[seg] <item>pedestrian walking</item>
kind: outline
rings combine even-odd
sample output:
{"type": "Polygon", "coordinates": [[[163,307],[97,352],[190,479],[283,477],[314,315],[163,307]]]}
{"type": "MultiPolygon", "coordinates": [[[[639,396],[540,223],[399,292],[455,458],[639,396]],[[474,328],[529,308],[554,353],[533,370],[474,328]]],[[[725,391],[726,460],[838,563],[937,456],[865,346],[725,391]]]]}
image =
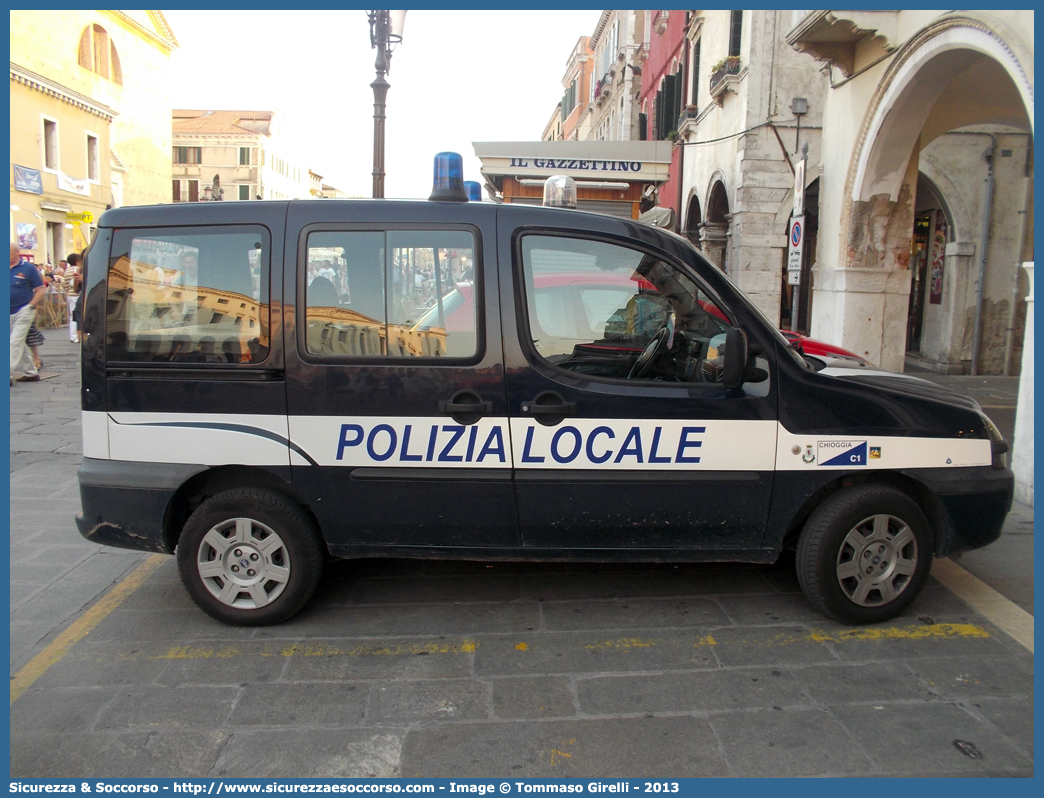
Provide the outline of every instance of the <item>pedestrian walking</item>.
{"type": "Polygon", "coordinates": [[[39,352],[39,348],[46,340],[44,336],[34,323],[30,325],[26,338],[26,346],[30,349],[33,362],[38,371],[43,368],[43,362],[39,352]]]}
{"type": "Polygon", "coordinates": [[[79,339],[77,322],[73,317],[73,312],[82,288],[82,256],[78,253],[73,253],[67,256],[67,266],[64,277],[65,292],[69,317],[69,341],[76,343],[79,339]]]}
{"type": "Polygon", "coordinates": [[[28,353],[26,340],[29,329],[35,319],[36,305],[43,299],[45,288],[39,272],[34,265],[21,257],[20,248],[15,242],[10,244],[10,380],[12,385],[15,380],[14,373],[19,370],[22,374],[17,381],[40,381],[39,370],[28,353]]]}

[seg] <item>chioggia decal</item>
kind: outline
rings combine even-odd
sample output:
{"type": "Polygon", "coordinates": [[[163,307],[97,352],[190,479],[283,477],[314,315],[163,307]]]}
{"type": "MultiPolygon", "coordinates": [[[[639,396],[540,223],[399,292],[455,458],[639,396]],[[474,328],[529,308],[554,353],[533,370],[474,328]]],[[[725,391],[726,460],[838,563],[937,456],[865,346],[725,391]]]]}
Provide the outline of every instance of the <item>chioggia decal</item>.
{"type": "Polygon", "coordinates": [[[838,436],[834,437],[795,435],[780,424],[775,470],[842,469],[860,470],[989,466],[992,462],[991,445],[989,439],[949,438],[886,437],[870,439],[838,436]]]}

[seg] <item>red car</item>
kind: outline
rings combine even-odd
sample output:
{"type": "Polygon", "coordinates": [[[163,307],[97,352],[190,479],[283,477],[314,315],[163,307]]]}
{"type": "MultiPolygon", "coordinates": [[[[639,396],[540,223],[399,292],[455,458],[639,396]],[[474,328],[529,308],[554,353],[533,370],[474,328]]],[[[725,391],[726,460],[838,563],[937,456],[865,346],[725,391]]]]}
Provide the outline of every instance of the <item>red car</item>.
{"type": "MultiPolygon", "coordinates": [[[[557,301],[569,302],[579,308],[583,306],[586,289],[602,294],[615,288],[619,289],[619,297],[602,299],[600,303],[623,304],[634,293],[636,284],[644,292],[656,292],[651,283],[641,278],[620,279],[618,275],[604,274],[546,274],[537,276],[535,289],[538,294],[554,293],[557,301]]],[[[444,328],[450,333],[472,330],[475,323],[472,297],[473,285],[469,283],[460,283],[443,297],[444,328]]],[[[850,361],[852,366],[869,367],[873,365],[860,356],[848,350],[787,330],[780,330],[781,334],[796,348],[807,356],[829,358],[830,362],[823,365],[846,365],[845,361],[850,361]]],[[[438,325],[438,308],[433,306],[413,325],[414,329],[426,330],[438,325]]],[[[727,322],[727,318],[713,303],[698,299],[700,305],[709,313],[727,322]]]]}
{"type": "Polygon", "coordinates": [[[843,360],[849,360],[856,361],[856,365],[867,367],[874,367],[871,363],[861,356],[855,353],[837,346],[814,339],[789,330],[781,330],[782,335],[793,345],[798,344],[804,354],[812,356],[819,356],[843,360]]]}

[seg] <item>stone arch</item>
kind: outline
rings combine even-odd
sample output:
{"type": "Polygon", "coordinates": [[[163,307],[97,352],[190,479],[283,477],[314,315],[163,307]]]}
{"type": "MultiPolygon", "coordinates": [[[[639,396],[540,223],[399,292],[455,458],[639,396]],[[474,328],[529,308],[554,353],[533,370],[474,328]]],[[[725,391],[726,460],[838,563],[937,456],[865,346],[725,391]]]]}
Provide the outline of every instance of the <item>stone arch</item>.
{"type": "MultiPolygon", "coordinates": [[[[847,288],[845,292],[881,295],[865,319],[881,329],[875,335],[881,350],[867,337],[868,352],[885,368],[901,371],[911,352],[926,353],[918,331],[915,348],[899,331],[910,329],[911,277],[917,187],[924,149],[945,134],[974,125],[1013,129],[1033,135],[1033,56],[1018,36],[986,12],[962,12],[941,18],[921,31],[897,52],[881,78],[869,104],[846,174],[841,215],[839,261],[844,269],[866,270],[867,289],[847,288]]],[[[951,285],[942,301],[945,315],[936,314],[929,362],[916,364],[937,368],[958,368],[967,355],[955,354],[954,347],[977,353],[986,333],[980,336],[976,308],[984,304],[961,285],[955,294],[951,285]],[[969,300],[975,328],[965,319],[969,300]]],[[[975,199],[937,170],[930,175],[935,193],[945,203],[953,228],[946,252],[946,280],[960,273],[963,282],[974,281],[969,247],[982,227],[975,199]]],[[[1007,302],[986,300],[987,326],[1005,327],[1007,302]]]]}
{"type": "Polygon", "coordinates": [[[943,205],[951,231],[950,241],[968,241],[972,236],[976,222],[973,218],[965,194],[959,190],[945,171],[936,168],[929,162],[922,161],[919,166],[919,180],[923,180],[933,192],[943,205]]]}
{"type": "Polygon", "coordinates": [[[695,245],[700,246],[700,228],[703,222],[702,210],[700,201],[696,192],[693,188],[689,194],[685,209],[683,232],[695,245]]]}
{"type": "Polygon", "coordinates": [[[711,262],[723,271],[728,272],[728,258],[731,218],[731,211],[724,176],[721,172],[717,172],[712,176],[707,195],[705,219],[700,229],[700,246],[711,262]]]}
{"type": "MultiPolygon", "coordinates": [[[[1010,45],[1000,38],[997,32],[983,22],[966,17],[950,17],[930,26],[906,46],[890,66],[879,84],[862,129],[846,182],[846,195],[854,201],[867,201],[874,196],[885,194],[894,202],[898,197],[912,147],[942,94],[954,82],[954,78],[983,56],[993,59],[1009,77],[1022,102],[1022,110],[1033,133],[1033,85],[1010,45]]],[[[955,124],[951,128],[986,121],[1010,124],[1012,120],[972,119],[955,124]]]]}
{"type": "Polygon", "coordinates": [[[954,186],[947,176],[933,169],[930,176],[922,167],[918,175],[918,195],[923,188],[927,189],[933,196],[939,207],[943,212],[949,231],[948,236],[950,240],[956,240],[957,230],[951,198],[962,203],[962,222],[964,226],[961,231],[966,233],[969,228],[970,219],[966,217],[967,210],[954,186]],[[939,183],[949,184],[950,192],[941,190],[939,183]]]}

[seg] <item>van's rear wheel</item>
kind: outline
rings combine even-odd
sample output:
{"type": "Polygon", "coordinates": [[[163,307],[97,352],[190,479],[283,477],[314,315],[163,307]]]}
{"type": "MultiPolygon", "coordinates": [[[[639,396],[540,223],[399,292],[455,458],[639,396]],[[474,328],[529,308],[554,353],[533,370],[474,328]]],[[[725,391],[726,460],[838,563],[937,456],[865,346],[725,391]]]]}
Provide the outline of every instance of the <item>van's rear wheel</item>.
{"type": "Polygon", "coordinates": [[[797,574],[803,591],[810,602],[826,615],[845,623],[860,624],[884,621],[895,616],[915,599],[925,583],[932,562],[932,537],[929,523],[920,509],[908,496],[893,488],[879,485],[862,485],[845,489],[831,496],[820,505],[806,523],[797,548],[797,574]]]}
{"type": "Polygon", "coordinates": [[[314,526],[297,505],[279,494],[259,489],[235,489],[213,496],[198,507],[188,519],[177,546],[177,556],[181,578],[194,602],[211,616],[226,623],[241,625],[268,625],[285,621],[303,608],[317,587],[323,564],[322,546],[314,526]]]}

